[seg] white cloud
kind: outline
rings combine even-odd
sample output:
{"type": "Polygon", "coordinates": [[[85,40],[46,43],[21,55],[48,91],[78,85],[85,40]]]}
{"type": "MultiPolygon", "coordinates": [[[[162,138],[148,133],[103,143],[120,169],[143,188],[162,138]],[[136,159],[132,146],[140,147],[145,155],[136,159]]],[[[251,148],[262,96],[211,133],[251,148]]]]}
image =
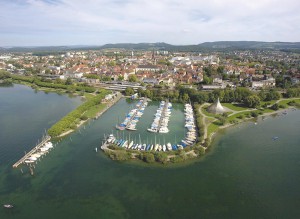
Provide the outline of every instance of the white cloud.
{"type": "Polygon", "coordinates": [[[97,44],[124,42],[163,42],[178,44],[196,44],[206,41],[229,40],[251,40],[274,41],[299,41],[300,31],[299,27],[300,15],[297,10],[300,6],[299,0],[255,0],[249,1],[227,0],[213,0],[209,1],[195,0],[116,0],[38,0],[10,1],[6,0],[2,3],[0,10],[0,42],[0,46],[17,45],[38,45],[97,44]]]}

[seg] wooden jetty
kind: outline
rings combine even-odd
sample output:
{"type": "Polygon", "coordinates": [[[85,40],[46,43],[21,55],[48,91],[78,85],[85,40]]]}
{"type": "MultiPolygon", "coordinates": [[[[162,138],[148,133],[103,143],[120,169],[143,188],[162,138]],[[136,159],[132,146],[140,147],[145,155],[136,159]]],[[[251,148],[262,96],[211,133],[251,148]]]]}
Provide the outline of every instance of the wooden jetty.
{"type": "Polygon", "coordinates": [[[109,145],[109,144],[106,140],[101,146],[100,148],[103,150],[107,150],[109,145]]]}
{"type": "Polygon", "coordinates": [[[51,137],[47,135],[47,136],[43,138],[41,142],[37,145],[30,151],[27,153],[19,160],[13,165],[13,168],[16,168],[23,163],[24,163],[25,160],[33,154],[37,152],[37,150],[38,150],[47,142],[51,139],[51,137]]]}

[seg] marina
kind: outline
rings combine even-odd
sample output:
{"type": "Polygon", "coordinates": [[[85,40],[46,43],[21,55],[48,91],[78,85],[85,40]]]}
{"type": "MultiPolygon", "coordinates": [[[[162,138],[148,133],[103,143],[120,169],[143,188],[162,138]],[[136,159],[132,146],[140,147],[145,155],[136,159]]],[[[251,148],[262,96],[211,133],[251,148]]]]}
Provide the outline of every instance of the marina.
{"type": "Polygon", "coordinates": [[[136,105],[134,109],[130,110],[130,112],[126,115],[125,119],[121,124],[117,124],[116,127],[119,130],[123,130],[128,129],[126,130],[137,131],[136,126],[139,120],[143,114],[146,106],[148,105],[148,101],[147,98],[142,98],[136,105]]]}
{"type": "Polygon", "coordinates": [[[182,145],[186,146],[190,146],[194,144],[196,142],[197,136],[195,121],[193,109],[191,104],[185,104],[185,127],[187,130],[185,139],[182,140],[182,145]]]}
{"type": "Polygon", "coordinates": [[[178,146],[176,143],[172,144],[169,141],[166,145],[165,142],[163,145],[155,141],[153,145],[148,142],[143,141],[143,144],[141,140],[140,139],[139,143],[136,142],[132,140],[132,141],[125,139],[118,139],[112,134],[110,134],[106,139],[104,143],[101,147],[101,149],[107,149],[107,147],[111,144],[127,149],[133,150],[146,151],[169,151],[181,149],[183,148],[183,146],[179,144],[178,146]]]}
{"type": "Polygon", "coordinates": [[[172,104],[168,101],[161,101],[158,109],[157,110],[155,115],[153,116],[155,117],[152,123],[150,128],[146,129],[150,132],[167,133],[169,132],[168,126],[169,120],[171,114],[172,104]]]}
{"type": "MultiPolygon", "coordinates": [[[[142,143],[154,144],[156,138],[157,144],[180,142],[186,135],[184,105],[173,103],[172,115],[169,122],[169,134],[150,133],[147,131],[160,102],[150,101],[137,127],[137,131],[133,132],[128,130],[120,131],[114,128],[118,115],[123,115],[130,110],[135,103],[121,99],[97,120],[93,120],[84,130],[74,132],[59,142],[56,149],[51,151],[51,156],[46,157],[47,161],[35,166],[35,177],[29,177],[27,171],[21,174],[19,169],[11,168],[12,162],[22,157],[24,150],[29,151],[36,141],[42,134],[41,132],[49,126],[48,121],[55,121],[67,113],[70,109],[63,110],[64,106],[68,107],[72,104],[62,95],[56,95],[53,100],[51,94],[36,93],[30,89],[28,93],[20,90],[17,98],[11,93],[6,95],[2,89],[0,95],[1,104],[6,101],[7,110],[0,110],[0,120],[5,129],[0,132],[1,146],[0,161],[2,210],[0,212],[0,218],[22,219],[33,218],[51,219],[56,218],[166,218],[185,218],[297,218],[299,214],[299,185],[300,181],[299,160],[300,149],[299,144],[299,128],[300,110],[289,111],[286,116],[267,117],[263,122],[259,117],[256,127],[251,121],[224,130],[227,134],[217,134],[209,155],[204,159],[180,164],[163,165],[137,163],[136,161],[120,162],[112,161],[99,150],[94,152],[104,134],[114,132],[115,137],[122,138],[139,143],[139,135],[142,143]],[[11,209],[3,208],[4,204],[14,205],[11,209]],[[55,110],[50,107],[52,104],[60,107],[55,110]],[[51,104],[46,104],[43,100],[51,100],[51,104]],[[280,138],[276,141],[271,141],[274,136],[280,138]],[[34,116],[27,114],[34,110],[34,116]],[[35,97],[27,100],[27,95],[35,97]],[[26,118],[30,118],[30,125],[26,118]],[[205,203],[200,205],[194,203],[205,203]],[[26,102],[21,101],[26,98],[26,102]]],[[[17,91],[17,87],[7,89],[17,91]]]]}
{"type": "MultiPolygon", "coordinates": [[[[148,151],[170,151],[174,150],[182,149],[188,146],[192,146],[195,142],[196,144],[197,135],[194,114],[193,109],[191,104],[185,104],[184,112],[185,118],[184,128],[187,129],[184,138],[178,143],[175,138],[173,141],[167,141],[166,142],[164,138],[162,145],[159,139],[158,141],[155,136],[154,142],[151,140],[143,138],[143,141],[139,135],[138,141],[133,139],[129,134],[128,136],[116,134],[118,135],[111,134],[107,137],[104,136],[104,147],[102,146],[101,148],[107,148],[107,146],[111,144],[120,147],[131,150],[148,151]]],[[[171,113],[172,104],[167,101],[161,101],[155,115],[154,114],[155,118],[152,124],[150,129],[146,129],[150,132],[166,133],[169,132],[168,127],[169,118],[171,113]],[[160,131],[162,130],[168,130],[166,131],[160,131]]]]}

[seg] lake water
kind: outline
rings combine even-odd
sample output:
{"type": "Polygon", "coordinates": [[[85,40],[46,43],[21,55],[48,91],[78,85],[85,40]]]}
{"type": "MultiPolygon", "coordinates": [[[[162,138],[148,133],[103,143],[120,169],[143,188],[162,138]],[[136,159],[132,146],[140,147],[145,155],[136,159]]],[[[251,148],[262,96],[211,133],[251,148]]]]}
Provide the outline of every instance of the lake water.
{"type": "MultiPolygon", "coordinates": [[[[0,139],[0,204],[12,203],[16,206],[12,210],[0,208],[0,218],[41,218],[45,219],[50,218],[163,218],[298,218],[300,214],[300,111],[289,111],[286,116],[269,117],[263,121],[245,123],[229,129],[217,137],[208,156],[202,159],[177,166],[151,166],[134,162],[122,163],[110,160],[101,151],[95,152],[95,147],[99,147],[104,134],[116,132],[114,127],[118,120],[122,120],[132,105],[122,100],[115,105],[100,118],[87,124],[78,131],[63,139],[36,167],[34,177],[30,176],[24,167],[24,175],[17,169],[12,169],[11,165],[40,138],[44,130],[80,103],[78,98],[73,99],[55,94],[36,93],[28,87],[16,85],[12,88],[0,88],[0,122],[1,126],[0,139]],[[271,139],[275,136],[279,136],[277,141],[271,139]]],[[[157,141],[172,141],[183,137],[185,131],[181,125],[174,125],[183,123],[182,105],[174,106],[170,123],[171,132],[166,135],[157,135],[157,141]]],[[[152,140],[155,134],[145,134],[145,128],[151,124],[157,103],[151,103],[141,120],[136,133],[132,132],[130,137],[152,140]]]]}

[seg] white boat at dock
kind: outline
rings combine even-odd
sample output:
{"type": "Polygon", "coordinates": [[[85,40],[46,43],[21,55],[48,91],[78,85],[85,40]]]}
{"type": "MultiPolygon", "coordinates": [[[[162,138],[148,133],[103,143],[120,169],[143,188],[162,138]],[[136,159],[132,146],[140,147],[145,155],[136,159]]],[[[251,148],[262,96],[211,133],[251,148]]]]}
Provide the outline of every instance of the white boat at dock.
{"type": "Polygon", "coordinates": [[[172,146],[171,143],[167,143],[167,148],[170,152],[172,150],[172,146]]]}
{"type": "Polygon", "coordinates": [[[24,162],[27,164],[34,163],[36,161],[30,160],[25,160],[24,162]]]}
{"type": "Polygon", "coordinates": [[[131,141],[128,147],[129,150],[133,145],[135,143],[132,141],[131,141]]]}
{"type": "Polygon", "coordinates": [[[168,126],[169,118],[171,114],[171,112],[172,104],[167,101],[161,101],[159,107],[156,112],[154,116],[155,117],[152,124],[150,128],[146,129],[150,132],[168,133],[169,131],[168,126]]]}
{"type": "Polygon", "coordinates": [[[116,127],[117,129],[121,130],[125,130],[125,129],[133,131],[137,130],[136,127],[137,123],[139,120],[139,118],[143,115],[146,105],[147,107],[148,101],[147,103],[148,99],[147,98],[143,98],[136,104],[135,108],[130,111],[126,116],[124,120],[121,124],[117,124],[116,127]]]}

